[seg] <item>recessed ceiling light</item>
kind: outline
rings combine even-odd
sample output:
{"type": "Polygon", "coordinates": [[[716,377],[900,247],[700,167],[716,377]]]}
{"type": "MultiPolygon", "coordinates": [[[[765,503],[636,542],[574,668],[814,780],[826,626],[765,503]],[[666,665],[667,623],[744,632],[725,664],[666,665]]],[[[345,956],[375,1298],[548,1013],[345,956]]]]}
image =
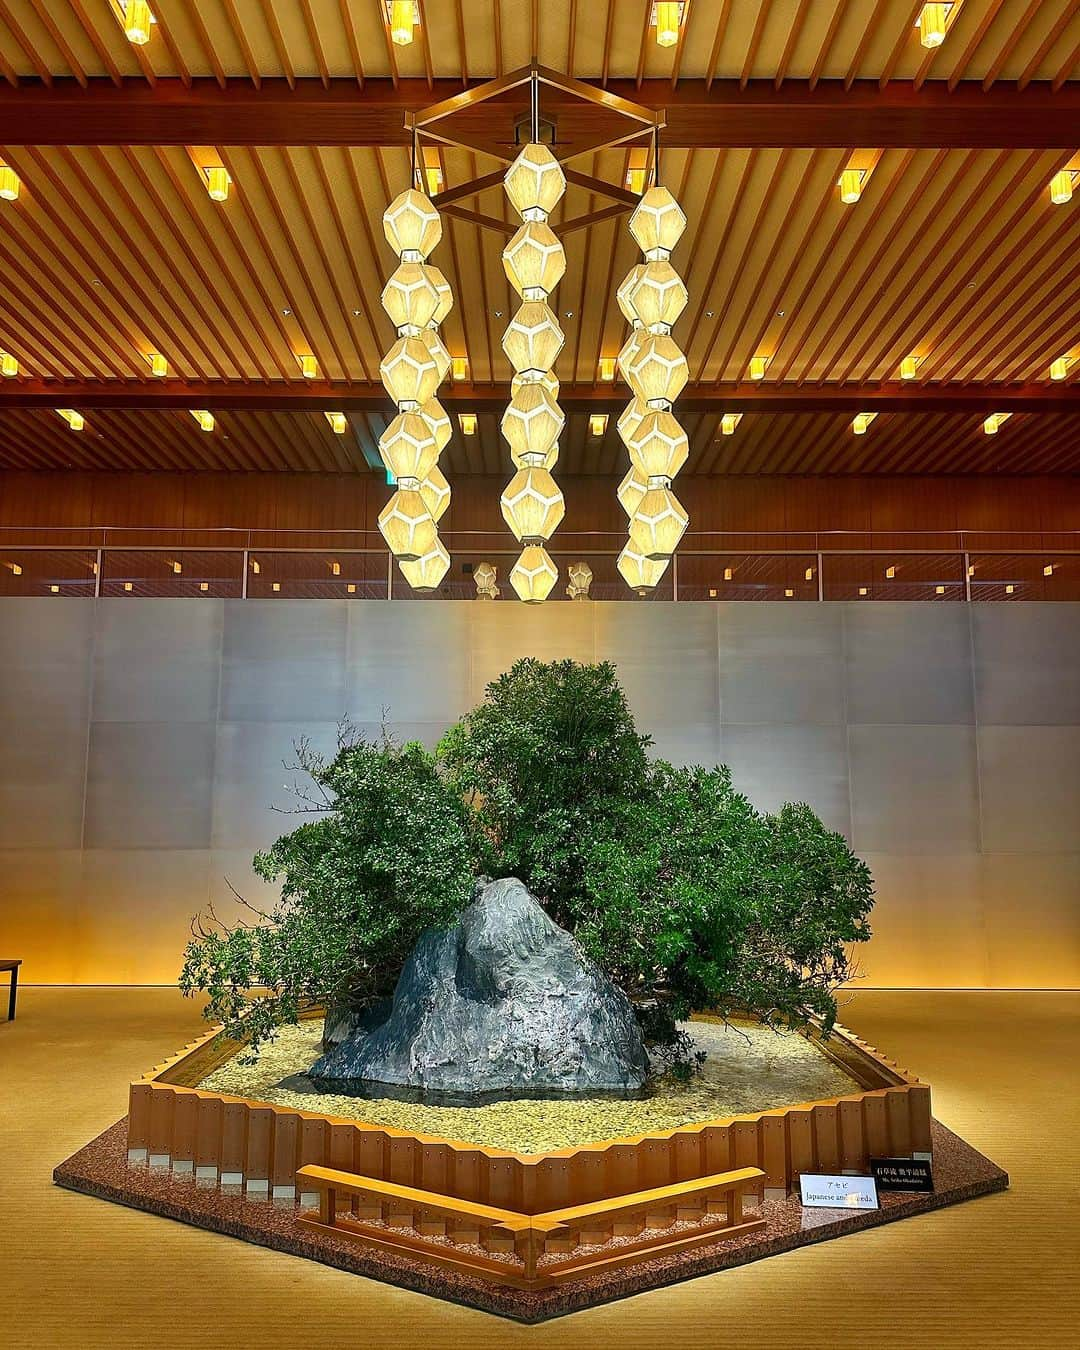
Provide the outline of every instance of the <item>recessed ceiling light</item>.
{"type": "Polygon", "coordinates": [[[705,313],[705,317],[710,318],[714,317],[714,311],[708,309],[705,313]]]}
{"type": "Polygon", "coordinates": [[[573,310],[569,310],[565,312],[565,316],[568,320],[573,317],[573,310]]]}
{"type": "Polygon", "coordinates": [[[292,309],[287,307],[282,309],[282,313],[284,316],[288,316],[292,314],[292,309]]]}
{"type": "Polygon", "coordinates": [[[361,317],[361,310],[353,308],[352,313],[354,317],[361,317]]]}
{"type": "Polygon", "coordinates": [[[94,278],[92,281],[92,286],[99,287],[103,285],[102,279],[94,278]]]}
{"type": "Polygon", "coordinates": [[[499,318],[503,317],[503,310],[494,310],[494,317],[499,318]]]}
{"type": "Polygon", "coordinates": [[[784,317],[787,312],[783,309],[779,309],[776,313],[777,317],[784,317]]]}

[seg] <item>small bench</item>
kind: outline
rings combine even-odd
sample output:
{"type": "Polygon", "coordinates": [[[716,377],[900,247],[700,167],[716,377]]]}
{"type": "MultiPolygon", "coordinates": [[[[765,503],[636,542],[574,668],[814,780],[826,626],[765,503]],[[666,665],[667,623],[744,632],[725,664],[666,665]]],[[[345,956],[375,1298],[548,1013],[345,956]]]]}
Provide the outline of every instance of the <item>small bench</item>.
{"type": "Polygon", "coordinates": [[[6,971],[10,972],[10,983],[8,1021],[15,1021],[18,975],[18,969],[21,964],[21,960],[0,960],[0,972],[6,971]]]}

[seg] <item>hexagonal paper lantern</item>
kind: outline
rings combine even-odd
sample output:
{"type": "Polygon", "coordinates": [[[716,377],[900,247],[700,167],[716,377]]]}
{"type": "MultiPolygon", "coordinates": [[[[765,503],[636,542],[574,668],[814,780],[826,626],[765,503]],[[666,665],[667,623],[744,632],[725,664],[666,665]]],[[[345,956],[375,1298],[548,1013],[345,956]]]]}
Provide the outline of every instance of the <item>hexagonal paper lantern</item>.
{"type": "Polygon", "coordinates": [[[630,298],[633,288],[647,264],[638,263],[631,268],[617,289],[616,296],[618,305],[625,319],[635,327],[639,326],[641,321],[632,305],[630,298]]]}
{"type": "Polygon", "coordinates": [[[380,364],[380,374],[385,388],[399,408],[413,408],[428,401],[434,394],[439,382],[438,368],[434,358],[421,338],[405,336],[397,339],[380,364]]]}
{"type": "Polygon", "coordinates": [[[558,578],[558,571],[543,545],[532,544],[525,547],[519,556],[510,574],[510,581],[518,597],[526,603],[536,603],[546,599],[558,578]]]}
{"type": "Polygon", "coordinates": [[[668,559],[654,560],[634,551],[629,542],[620,553],[617,562],[617,569],[629,587],[641,595],[645,595],[656,586],[668,567],[668,559]]]}
{"type": "Polygon", "coordinates": [[[653,408],[669,407],[685,386],[688,379],[688,367],[685,355],[668,334],[645,334],[625,363],[624,374],[635,395],[653,408]]]}
{"type": "Polygon", "coordinates": [[[435,467],[440,452],[431,425],[419,412],[401,412],[394,417],[380,437],[379,450],[384,464],[402,488],[418,488],[420,483],[435,467]]]}
{"type": "Polygon", "coordinates": [[[536,466],[518,470],[501,495],[500,501],[503,517],[518,541],[546,540],[555,532],[565,515],[565,505],[563,495],[548,470],[536,466]]]}
{"type": "Polygon", "coordinates": [[[523,388],[530,384],[538,384],[549,392],[556,401],[559,397],[560,383],[552,370],[540,372],[530,372],[526,374],[515,374],[511,381],[511,396],[515,395],[523,388]]]}
{"type": "Polygon", "coordinates": [[[527,222],[521,226],[503,249],[502,257],[504,270],[512,286],[525,300],[543,300],[559,284],[566,270],[566,259],[564,247],[546,222],[527,222]]]}
{"type": "Polygon", "coordinates": [[[650,411],[646,403],[634,397],[626,406],[618,419],[617,428],[621,439],[625,442],[642,420],[650,411]]]}
{"type": "Polygon", "coordinates": [[[628,293],[628,304],[646,329],[652,332],[667,332],[680,316],[688,301],[688,291],[682,279],[667,260],[645,263],[628,293]]]}
{"type": "Polygon", "coordinates": [[[416,189],[410,188],[398,195],[385,210],[383,216],[384,233],[389,244],[402,260],[419,262],[426,258],[439,242],[442,234],[442,222],[439,214],[429,199],[416,189]]]}
{"type": "Polygon", "coordinates": [[[399,560],[399,568],[412,589],[419,592],[430,592],[436,590],[450,568],[450,555],[440,540],[436,538],[435,547],[421,558],[414,560],[399,560]]]}
{"type": "Polygon", "coordinates": [[[437,523],[448,508],[451,498],[451,488],[437,464],[420,484],[419,490],[421,497],[433,520],[437,523]]]}
{"type": "Polygon", "coordinates": [[[654,560],[666,559],[673,554],[688,524],[688,515],[670,488],[650,488],[640,502],[630,521],[629,544],[632,550],[654,560]]]}
{"type": "Polygon", "coordinates": [[[426,266],[416,262],[401,262],[391,275],[381,294],[382,306],[399,333],[416,335],[431,322],[439,303],[439,294],[426,266]]]}
{"type": "Polygon", "coordinates": [[[665,260],[681,238],[687,223],[686,216],[666,187],[653,187],[644,193],[634,210],[629,221],[629,230],[648,261],[665,260]]]}
{"type": "Polygon", "coordinates": [[[487,561],[482,561],[474,567],[473,577],[477,592],[477,599],[495,599],[499,593],[499,589],[497,585],[497,570],[494,565],[487,561]]]}
{"type": "Polygon", "coordinates": [[[511,456],[515,465],[543,464],[562,431],[565,423],[565,416],[558,404],[541,383],[524,384],[513,395],[502,417],[501,426],[503,434],[510,446],[511,456]]]}
{"type": "Polygon", "coordinates": [[[638,506],[648,490],[647,481],[641,477],[636,469],[632,466],[621,481],[617,491],[617,497],[627,516],[632,518],[638,506]]]}
{"type": "Polygon", "coordinates": [[[418,490],[398,489],[378,515],[379,528],[389,549],[399,560],[416,561],[433,551],[438,540],[436,526],[418,490]]]}
{"type": "Polygon", "coordinates": [[[420,339],[424,344],[435,363],[438,374],[438,382],[441,383],[450,369],[451,358],[435,326],[429,326],[420,333],[420,339]]]}
{"type": "Polygon", "coordinates": [[[593,571],[586,561],[578,561],[571,564],[568,570],[568,579],[567,594],[573,599],[587,599],[593,579],[593,571]]]}
{"type": "Polygon", "coordinates": [[[617,356],[616,360],[619,371],[623,378],[628,381],[628,372],[629,364],[638,351],[645,336],[644,330],[639,326],[632,331],[617,356]]]}
{"type": "Polygon", "coordinates": [[[453,306],[453,294],[449,283],[440,269],[430,264],[426,265],[428,274],[435,288],[439,298],[435,312],[430,322],[437,327],[446,318],[453,306]]]}
{"type": "Polygon", "coordinates": [[[624,438],[632,464],[640,476],[648,480],[659,478],[670,480],[679,472],[687,460],[689,448],[687,435],[677,420],[669,410],[649,411],[637,425],[631,434],[624,438]]]}
{"type": "Polygon", "coordinates": [[[542,144],[528,143],[521,151],[504,175],[504,188],[511,203],[525,221],[545,221],[565,192],[566,182],[562,168],[549,148],[542,144]]]}
{"type": "Polygon", "coordinates": [[[539,377],[553,366],[564,343],[564,334],[551,308],[543,301],[525,301],[514,315],[503,336],[502,347],[515,370],[520,374],[534,374],[539,377]]]}
{"type": "Polygon", "coordinates": [[[449,442],[452,435],[452,422],[437,398],[431,398],[418,409],[419,414],[426,420],[430,427],[440,455],[442,451],[449,442]]]}

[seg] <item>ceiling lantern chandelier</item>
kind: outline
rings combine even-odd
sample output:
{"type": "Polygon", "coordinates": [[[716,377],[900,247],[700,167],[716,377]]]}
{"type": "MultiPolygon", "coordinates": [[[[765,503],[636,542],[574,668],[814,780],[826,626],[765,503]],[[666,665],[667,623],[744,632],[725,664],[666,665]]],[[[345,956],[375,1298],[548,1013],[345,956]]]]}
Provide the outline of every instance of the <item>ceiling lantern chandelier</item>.
{"type": "MultiPolygon", "coordinates": [[[[453,305],[452,291],[441,271],[426,261],[442,236],[441,217],[428,197],[413,186],[391,201],[383,215],[384,234],[400,261],[383,290],[380,303],[397,330],[397,339],[380,363],[380,378],[399,410],[379,439],[380,457],[397,489],[378,517],[379,529],[412,589],[434,591],[448,572],[451,558],[438,536],[437,522],[450,504],[450,488],[437,462],[451,435],[451,422],[434,394],[452,364],[437,329],[453,305]]],[[[412,179],[417,182],[416,137],[412,149],[412,179]]]]}
{"type": "Polygon", "coordinates": [[[558,457],[558,439],[566,420],[557,402],[558,384],[552,369],[564,342],[564,334],[547,300],[566,272],[565,250],[546,220],[565,192],[566,180],[561,166],[549,148],[539,143],[538,82],[531,80],[532,137],[503,176],[506,195],[524,222],[502,251],[504,273],[523,301],[504,332],[502,347],[515,372],[511,399],[500,424],[517,471],[499,499],[504,519],[523,549],[510,574],[511,585],[520,599],[530,603],[546,600],[558,579],[558,570],[544,547],[565,516],[565,500],[550,471],[558,457]]]}
{"type": "Polygon", "coordinates": [[[631,467],[618,488],[619,501],[630,517],[629,540],[618,561],[618,569],[630,587],[643,595],[657,584],[688,525],[688,515],[671,489],[671,482],[688,459],[688,437],[670,409],[689,379],[686,357],[671,336],[671,329],[689,302],[686,286],[668,259],[685,230],[686,217],[671,193],[658,182],[658,142],[653,136],[653,185],[643,194],[630,219],[630,231],[646,259],[632,267],[617,290],[618,305],[632,330],[617,359],[620,371],[634,395],[619,419],[617,428],[630,456],[631,467]]]}

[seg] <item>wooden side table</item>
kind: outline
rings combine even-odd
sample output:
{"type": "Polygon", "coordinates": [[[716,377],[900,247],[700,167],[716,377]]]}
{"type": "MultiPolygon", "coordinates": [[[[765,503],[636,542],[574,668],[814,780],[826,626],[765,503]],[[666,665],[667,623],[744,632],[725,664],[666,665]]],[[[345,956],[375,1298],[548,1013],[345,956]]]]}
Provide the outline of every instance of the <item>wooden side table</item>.
{"type": "Polygon", "coordinates": [[[8,1021],[15,1021],[18,977],[18,969],[21,964],[21,960],[0,960],[0,972],[6,971],[10,972],[10,981],[9,1000],[8,1021]]]}

